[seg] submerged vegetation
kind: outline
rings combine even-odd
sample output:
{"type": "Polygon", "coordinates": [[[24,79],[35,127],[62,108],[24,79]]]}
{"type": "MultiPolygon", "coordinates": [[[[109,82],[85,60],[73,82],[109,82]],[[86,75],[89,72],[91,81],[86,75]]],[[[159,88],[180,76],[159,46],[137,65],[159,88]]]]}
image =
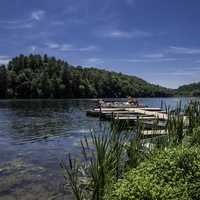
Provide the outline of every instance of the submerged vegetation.
{"type": "Polygon", "coordinates": [[[105,129],[100,135],[92,131],[91,138],[86,138],[81,142],[83,159],[79,160],[74,159],[69,156],[68,160],[61,163],[66,181],[66,184],[70,184],[73,192],[77,200],[112,200],[146,199],[150,200],[157,199],[187,199],[196,200],[200,198],[200,160],[200,145],[200,102],[192,102],[187,106],[182,108],[180,103],[175,110],[168,109],[168,119],[166,127],[167,135],[144,140],[142,138],[142,134],[143,128],[142,124],[138,124],[134,130],[124,131],[116,130],[114,125],[111,129],[105,129]]]}
{"type": "Polygon", "coordinates": [[[9,62],[8,66],[0,65],[0,98],[90,98],[101,97],[99,98],[108,97],[126,97],[130,95],[139,97],[172,96],[172,91],[163,87],[151,84],[141,79],[134,76],[124,75],[123,74],[94,68],[83,68],[80,66],[75,67],[61,60],[56,59],[52,57],[37,55],[31,55],[27,56],[21,55],[14,58],[9,62]]]}

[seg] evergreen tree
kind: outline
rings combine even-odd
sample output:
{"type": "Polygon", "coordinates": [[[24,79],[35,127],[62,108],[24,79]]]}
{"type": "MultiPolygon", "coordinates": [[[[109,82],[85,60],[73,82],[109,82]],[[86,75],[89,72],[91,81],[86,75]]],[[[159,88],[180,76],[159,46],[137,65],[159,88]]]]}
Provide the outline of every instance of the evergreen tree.
{"type": "Polygon", "coordinates": [[[0,98],[5,98],[7,94],[7,86],[8,84],[7,73],[5,65],[1,65],[3,66],[0,66],[0,98]]]}

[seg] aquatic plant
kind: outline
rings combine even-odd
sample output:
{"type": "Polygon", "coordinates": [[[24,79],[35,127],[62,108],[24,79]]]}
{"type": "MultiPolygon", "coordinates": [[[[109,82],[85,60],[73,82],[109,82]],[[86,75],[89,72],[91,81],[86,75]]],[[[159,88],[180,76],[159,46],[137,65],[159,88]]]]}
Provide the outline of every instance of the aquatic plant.
{"type": "Polygon", "coordinates": [[[200,102],[198,101],[191,101],[189,104],[183,107],[181,104],[181,102],[177,104],[176,108],[173,110],[168,109],[167,114],[168,112],[168,118],[166,127],[166,131],[168,134],[169,145],[174,145],[181,144],[185,139],[189,137],[191,141],[193,137],[194,141],[194,143],[198,136],[197,133],[195,136],[194,131],[196,128],[200,126],[200,102]]]}
{"type": "MultiPolygon", "coordinates": [[[[103,130],[101,134],[92,131],[90,136],[81,141],[82,151],[82,160],[76,160],[68,156],[68,162],[62,162],[61,166],[63,168],[66,184],[70,184],[76,200],[103,200],[104,196],[107,199],[129,199],[129,194],[132,199],[153,199],[158,197],[162,199],[161,186],[162,179],[164,180],[162,175],[169,172],[169,168],[163,168],[161,180],[153,181],[150,171],[145,175],[144,170],[145,166],[155,170],[155,174],[156,178],[161,172],[156,170],[158,166],[164,166],[163,163],[171,161],[164,155],[167,148],[170,151],[165,154],[171,156],[177,147],[177,157],[169,166],[173,167],[175,164],[175,169],[182,170],[182,168],[189,170],[193,162],[194,161],[186,157],[191,154],[195,154],[195,149],[188,150],[192,146],[200,144],[200,102],[192,102],[186,107],[183,108],[180,101],[175,109],[166,106],[166,109],[168,116],[165,129],[167,135],[153,138],[154,139],[143,140],[144,122],[138,119],[135,127],[130,127],[128,121],[121,123],[112,124],[110,129],[106,128],[103,130]],[[126,182],[127,174],[123,183],[123,181],[115,185],[115,183],[124,178],[124,175],[130,170],[131,171],[135,168],[136,179],[130,176],[130,180],[136,181],[132,183],[126,182]],[[152,184],[157,184],[158,189],[154,190],[152,184]],[[182,152],[182,147],[187,150],[187,155],[182,152]],[[127,188],[123,189],[123,185],[127,183],[127,188]],[[130,194],[126,190],[126,189],[134,192],[130,194]],[[187,143],[185,141],[188,137],[189,139],[187,143]],[[122,188],[119,191],[116,187],[122,188]],[[135,192],[140,196],[136,197],[135,192]],[[178,157],[180,158],[179,162],[177,161],[178,157]],[[158,157],[160,153],[162,157],[158,157]],[[148,164],[153,162],[153,165],[148,164]],[[162,161],[165,157],[167,159],[162,161]],[[138,175],[143,172],[144,174],[138,175]]],[[[159,120],[156,118],[152,126],[152,132],[159,130],[159,120]]],[[[172,181],[177,182],[174,178],[181,174],[178,173],[180,172],[172,171],[172,181]]],[[[171,191],[171,185],[166,185],[165,195],[169,195],[171,191]]],[[[186,187],[182,185],[177,190],[177,193],[186,187]]],[[[186,176],[187,181],[192,181],[186,176]]],[[[189,173],[188,171],[184,173],[189,173]]]]}
{"type": "Polygon", "coordinates": [[[200,101],[191,101],[186,109],[186,112],[185,113],[188,118],[188,133],[192,133],[193,129],[199,126],[200,122],[200,101]]]}
{"type": "Polygon", "coordinates": [[[184,116],[180,111],[180,110],[175,111],[177,112],[169,112],[168,115],[167,125],[166,126],[166,130],[168,134],[171,143],[176,145],[181,143],[184,137],[184,116]]]}
{"type": "Polygon", "coordinates": [[[89,199],[94,200],[100,200],[103,198],[106,189],[112,181],[116,181],[121,178],[124,173],[125,167],[125,149],[124,147],[130,135],[121,132],[117,132],[113,129],[105,129],[101,135],[92,130],[90,136],[91,142],[89,142],[89,138],[85,137],[85,139],[81,141],[82,151],[83,160],[79,161],[71,158],[71,156],[68,157],[68,163],[64,162],[61,163],[61,167],[63,168],[67,184],[69,182],[75,196],[77,200],[89,199]]]}

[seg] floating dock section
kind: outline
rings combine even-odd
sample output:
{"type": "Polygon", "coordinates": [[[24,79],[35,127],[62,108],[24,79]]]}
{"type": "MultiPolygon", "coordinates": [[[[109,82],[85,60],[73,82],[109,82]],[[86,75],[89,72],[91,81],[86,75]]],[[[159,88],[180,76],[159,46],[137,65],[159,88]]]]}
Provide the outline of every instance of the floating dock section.
{"type": "Polygon", "coordinates": [[[134,127],[133,128],[137,126],[138,122],[142,122],[142,125],[144,129],[142,132],[142,137],[145,138],[159,136],[166,135],[167,133],[165,130],[167,119],[168,121],[168,114],[160,108],[147,107],[139,105],[127,104],[127,102],[116,102],[114,103],[111,102],[104,104],[101,107],[100,105],[92,110],[87,111],[87,116],[94,117],[98,117],[102,120],[109,120],[121,128],[121,124],[125,129],[134,127]]]}
{"type": "Polygon", "coordinates": [[[140,108],[135,107],[129,108],[123,108],[119,107],[117,108],[96,108],[93,110],[87,111],[87,116],[98,117],[102,118],[100,119],[115,120],[127,120],[131,121],[138,120],[138,118],[141,120],[152,120],[156,119],[161,120],[167,120],[168,118],[168,117],[167,113],[163,111],[159,108],[150,108],[146,107],[140,108]]]}

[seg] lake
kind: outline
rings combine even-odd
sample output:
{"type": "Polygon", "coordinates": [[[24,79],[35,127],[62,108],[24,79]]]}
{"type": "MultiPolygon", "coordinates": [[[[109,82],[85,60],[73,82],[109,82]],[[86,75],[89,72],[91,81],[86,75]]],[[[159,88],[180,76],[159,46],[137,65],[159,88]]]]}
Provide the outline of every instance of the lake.
{"type": "MultiPolygon", "coordinates": [[[[12,200],[17,199],[21,200],[50,199],[73,199],[71,193],[63,188],[63,178],[60,166],[60,162],[65,159],[68,152],[72,153],[74,157],[79,157],[80,147],[79,141],[85,136],[89,136],[91,129],[95,129],[99,133],[103,125],[110,122],[100,122],[98,118],[87,117],[85,111],[95,106],[96,100],[0,100],[0,200],[12,200]]],[[[180,99],[184,105],[190,98],[142,98],[138,100],[145,105],[156,107],[160,107],[162,101],[168,105],[175,106],[180,99]]]]}

